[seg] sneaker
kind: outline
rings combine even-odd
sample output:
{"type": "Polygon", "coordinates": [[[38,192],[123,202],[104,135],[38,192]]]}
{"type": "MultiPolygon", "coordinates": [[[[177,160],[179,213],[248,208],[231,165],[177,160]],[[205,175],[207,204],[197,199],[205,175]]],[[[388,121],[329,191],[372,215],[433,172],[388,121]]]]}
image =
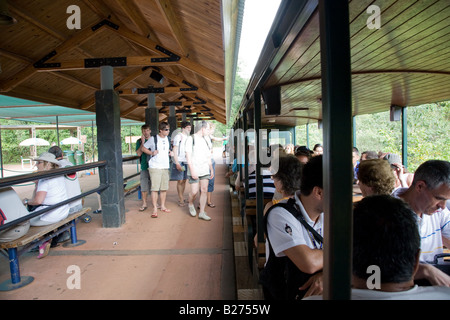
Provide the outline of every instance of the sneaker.
{"type": "Polygon", "coordinates": [[[201,212],[200,214],[199,212],[199,219],[202,219],[206,221],[210,221],[211,219],[205,212],[201,212]]]}
{"type": "Polygon", "coordinates": [[[51,244],[51,241],[48,241],[39,246],[39,256],[38,254],[37,259],[41,259],[47,256],[49,252],[51,244]]]}
{"type": "Polygon", "coordinates": [[[189,207],[189,211],[192,217],[195,217],[197,214],[195,207],[196,206],[191,205],[187,206],[189,207]]]}

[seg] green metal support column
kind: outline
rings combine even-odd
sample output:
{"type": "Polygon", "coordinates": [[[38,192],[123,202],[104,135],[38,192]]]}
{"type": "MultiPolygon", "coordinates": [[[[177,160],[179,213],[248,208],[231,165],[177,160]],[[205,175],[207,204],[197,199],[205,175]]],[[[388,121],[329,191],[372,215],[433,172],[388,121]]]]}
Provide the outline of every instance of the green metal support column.
{"type": "Polygon", "coordinates": [[[261,158],[262,142],[260,138],[261,124],[261,92],[259,88],[256,88],[253,93],[254,99],[254,121],[255,139],[256,163],[256,167],[255,171],[256,175],[256,210],[257,214],[256,219],[257,223],[257,227],[258,247],[264,243],[263,215],[264,204],[263,200],[264,196],[263,189],[263,181],[261,173],[261,158]]]}
{"type": "Polygon", "coordinates": [[[409,167],[408,166],[408,162],[407,155],[408,151],[407,144],[407,107],[402,107],[402,155],[402,162],[405,168],[409,167]]]}
{"type": "Polygon", "coordinates": [[[319,0],[319,7],[322,85],[324,144],[323,173],[324,181],[324,218],[325,222],[324,237],[324,299],[350,299],[351,278],[352,236],[352,112],[351,85],[351,72],[348,0],[319,0]]]}
{"type": "Polygon", "coordinates": [[[353,143],[353,147],[357,147],[356,130],[356,118],[354,115],[352,118],[352,131],[353,143]]]}
{"type": "Polygon", "coordinates": [[[308,145],[310,145],[309,134],[309,123],[307,123],[306,126],[306,146],[309,150],[310,146],[308,145]]]}
{"type": "Polygon", "coordinates": [[[245,181],[245,195],[246,199],[248,199],[249,189],[249,184],[248,180],[249,174],[249,165],[248,167],[249,162],[248,141],[249,140],[246,134],[248,129],[248,118],[247,111],[244,111],[242,120],[243,120],[244,141],[244,163],[246,164],[244,167],[244,176],[241,177],[241,181],[245,181]]]}

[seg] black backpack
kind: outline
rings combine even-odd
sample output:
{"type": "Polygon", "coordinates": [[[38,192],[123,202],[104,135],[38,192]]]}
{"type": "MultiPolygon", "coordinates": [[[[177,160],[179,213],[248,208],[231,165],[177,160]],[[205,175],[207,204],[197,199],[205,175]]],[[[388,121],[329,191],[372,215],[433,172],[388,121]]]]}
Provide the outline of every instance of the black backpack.
{"type": "Polygon", "coordinates": [[[264,229],[269,246],[269,257],[264,268],[260,274],[260,284],[262,284],[265,290],[265,294],[270,295],[265,299],[286,300],[291,300],[302,299],[306,292],[306,290],[301,292],[298,288],[302,286],[312,275],[303,272],[287,257],[276,257],[269,239],[267,229],[267,225],[268,217],[272,209],[276,207],[282,207],[299,220],[306,229],[312,233],[316,241],[322,244],[323,242],[323,237],[314,230],[304,219],[301,213],[294,207],[295,200],[291,198],[287,203],[278,203],[270,208],[264,217],[263,221],[264,229]]]}

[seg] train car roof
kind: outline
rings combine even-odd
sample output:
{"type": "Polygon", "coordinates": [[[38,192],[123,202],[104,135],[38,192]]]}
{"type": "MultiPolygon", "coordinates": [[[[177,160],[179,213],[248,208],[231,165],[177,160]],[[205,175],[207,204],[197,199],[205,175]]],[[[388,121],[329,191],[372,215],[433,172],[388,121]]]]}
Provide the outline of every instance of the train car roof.
{"type": "MultiPolygon", "coordinates": [[[[394,0],[373,1],[369,0],[349,1],[352,89],[352,114],[356,115],[381,112],[389,110],[391,105],[403,107],[450,100],[450,25],[447,20],[450,15],[450,3],[445,0],[424,1],[394,0]],[[377,21],[377,7],[381,10],[377,21]]],[[[264,91],[271,88],[281,87],[281,107],[279,115],[264,115],[265,104],[262,102],[262,123],[264,127],[277,126],[295,126],[322,120],[322,105],[319,13],[317,0],[283,1],[272,26],[240,107],[241,111],[252,108],[252,92],[258,87],[264,91]]]]}

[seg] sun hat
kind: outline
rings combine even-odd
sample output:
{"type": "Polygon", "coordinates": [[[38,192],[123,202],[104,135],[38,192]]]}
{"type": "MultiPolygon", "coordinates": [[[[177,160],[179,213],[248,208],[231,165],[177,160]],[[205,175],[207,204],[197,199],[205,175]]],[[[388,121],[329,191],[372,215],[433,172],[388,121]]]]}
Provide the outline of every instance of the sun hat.
{"type": "Polygon", "coordinates": [[[399,164],[401,165],[402,163],[401,157],[399,155],[392,153],[387,153],[383,158],[383,159],[388,161],[390,165],[399,164]]]}
{"type": "Polygon", "coordinates": [[[61,166],[61,164],[56,158],[54,154],[48,152],[43,152],[39,157],[32,159],[35,161],[46,161],[51,163],[56,164],[59,166],[61,166]]]}

